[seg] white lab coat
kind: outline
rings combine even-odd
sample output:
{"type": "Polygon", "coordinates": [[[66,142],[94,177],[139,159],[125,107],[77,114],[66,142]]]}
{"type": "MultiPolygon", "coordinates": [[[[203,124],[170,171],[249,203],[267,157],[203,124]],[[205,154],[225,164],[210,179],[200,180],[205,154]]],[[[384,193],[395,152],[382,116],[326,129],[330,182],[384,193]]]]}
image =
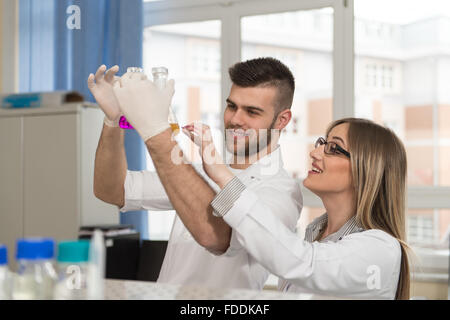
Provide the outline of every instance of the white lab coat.
{"type": "MultiPolygon", "coordinates": [[[[198,285],[217,288],[225,288],[262,289],[269,275],[268,271],[250,255],[238,242],[234,230],[232,234],[230,246],[225,254],[219,256],[210,252],[198,244],[186,228],[180,218],[176,215],[174,221],[158,282],[187,285],[198,285]]],[[[267,205],[273,208],[277,208],[277,219],[285,228],[294,232],[302,207],[302,197],[299,183],[288,174],[283,168],[280,149],[278,148],[245,170],[237,170],[231,169],[249,189],[257,193],[264,198],[267,205]]],[[[119,211],[144,210],[174,210],[156,173],[148,171],[128,171],[125,182],[125,206],[119,211]]],[[[220,191],[219,187],[208,177],[201,166],[193,166],[216,192],[220,191]]]]}
{"type": "Polygon", "coordinates": [[[393,237],[381,230],[368,230],[347,235],[339,241],[309,242],[300,239],[295,232],[287,228],[276,216],[276,210],[264,204],[263,200],[258,194],[247,188],[243,191],[230,210],[224,215],[224,219],[235,231],[237,239],[250,255],[272,273],[289,282],[288,291],[312,293],[319,295],[350,298],[369,299],[394,299],[396,292],[400,269],[401,257],[400,243],[393,237]]]}

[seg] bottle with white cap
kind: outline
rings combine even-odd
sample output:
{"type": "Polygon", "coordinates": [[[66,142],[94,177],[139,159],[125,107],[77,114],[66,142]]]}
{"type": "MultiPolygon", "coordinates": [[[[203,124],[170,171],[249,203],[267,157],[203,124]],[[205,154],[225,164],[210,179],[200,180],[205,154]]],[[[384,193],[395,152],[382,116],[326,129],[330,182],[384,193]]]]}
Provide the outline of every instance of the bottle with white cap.
{"type": "Polygon", "coordinates": [[[92,300],[100,300],[104,299],[104,285],[105,271],[106,251],[103,233],[100,229],[95,229],[90,241],[89,256],[89,264],[87,272],[87,280],[88,284],[87,289],[87,299],[92,300]]]}
{"type": "Polygon", "coordinates": [[[11,272],[9,271],[8,264],[7,247],[4,245],[0,245],[0,300],[9,300],[11,297],[11,272]]]}

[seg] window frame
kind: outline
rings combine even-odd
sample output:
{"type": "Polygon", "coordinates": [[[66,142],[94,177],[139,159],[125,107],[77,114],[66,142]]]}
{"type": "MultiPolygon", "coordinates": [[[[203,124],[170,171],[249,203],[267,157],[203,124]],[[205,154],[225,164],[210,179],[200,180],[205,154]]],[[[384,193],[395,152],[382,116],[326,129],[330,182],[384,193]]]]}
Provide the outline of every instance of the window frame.
{"type": "MultiPolygon", "coordinates": [[[[240,60],[241,56],[241,26],[240,19],[245,16],[259,15],[330,7],[334,9],[333,37],[333,119],[354,116],[355,89],[354,78],[355,59],[354,30],[354,0],[203,0],[163,0],[165,1],[144,2],[144,28],[156,25],[195,22],[207,20],[221,20],[221,101],[225,101],[231,87],[227,71],[229,66],[240,60]]],[[[407,208],[414,209],[450,209],[450,186],[428,186],[420,187],[407,187],[407,208]]],[[[303,186],[300,180],[305,206],[312,207],[321,207],[322,203],[319,198],[303,186]]],[[[437,118],[434,114],[434,124],[437,124],[437,118]]],[[[220,105],[223,113],[225,104],[220,105]]],[[[432,139],[440,139],[435,134],[432,139]]]]}
{"type": "MultiPolygon", "coordinates": [[[[144,2],[144,28],[158,25],[194,22],[209,20],[221,20],[221,101],[225,101],[229,93],[231,86],[227,71],[230,65],[241,60],[241,41],[240,18],[246,16],[259,15],[292,11],[319,9],[329,7],[334,9],[333,30],[333,120],[354,115],[354,77],[353,52],[354,48],[353,21],[353,0],[282,0],[274,2],[273,0],[186,0],[182,1],[170,0],[144,2]]],[[[310,191],[302,187],[305,205],[316,206],[321,204],[320,199],[310,191]]],[[[221,104],[221,108],[223,114],[225,105],[221,104]]]]}

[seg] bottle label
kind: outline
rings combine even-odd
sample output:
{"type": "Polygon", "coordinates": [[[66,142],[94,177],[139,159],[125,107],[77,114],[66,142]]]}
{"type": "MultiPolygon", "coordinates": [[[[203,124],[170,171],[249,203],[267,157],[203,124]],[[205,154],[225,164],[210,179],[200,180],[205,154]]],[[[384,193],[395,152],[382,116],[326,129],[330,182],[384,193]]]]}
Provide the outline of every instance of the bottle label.
{"type": "Polygon", "coordinates": [[[39,94],[19,94],[15,95],[9,95],[5,97],[1,100],[1,107],[6,109],[17,108],[29,108],[40,107],[41,103],[41,95],[39,94]]]}

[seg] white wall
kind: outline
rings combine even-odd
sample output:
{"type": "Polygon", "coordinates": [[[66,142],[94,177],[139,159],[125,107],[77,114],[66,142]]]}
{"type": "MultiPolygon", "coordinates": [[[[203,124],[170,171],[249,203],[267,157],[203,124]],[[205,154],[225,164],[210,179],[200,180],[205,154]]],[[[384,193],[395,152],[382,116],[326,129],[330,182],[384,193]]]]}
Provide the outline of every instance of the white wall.
{"type": "Polygon", "coordinates": [[[18,1],[14,0],[0,0],[0,59],[0,93],[9,93],[18,91],[18,60],[19,56],[18,49],[18,1]]]}

